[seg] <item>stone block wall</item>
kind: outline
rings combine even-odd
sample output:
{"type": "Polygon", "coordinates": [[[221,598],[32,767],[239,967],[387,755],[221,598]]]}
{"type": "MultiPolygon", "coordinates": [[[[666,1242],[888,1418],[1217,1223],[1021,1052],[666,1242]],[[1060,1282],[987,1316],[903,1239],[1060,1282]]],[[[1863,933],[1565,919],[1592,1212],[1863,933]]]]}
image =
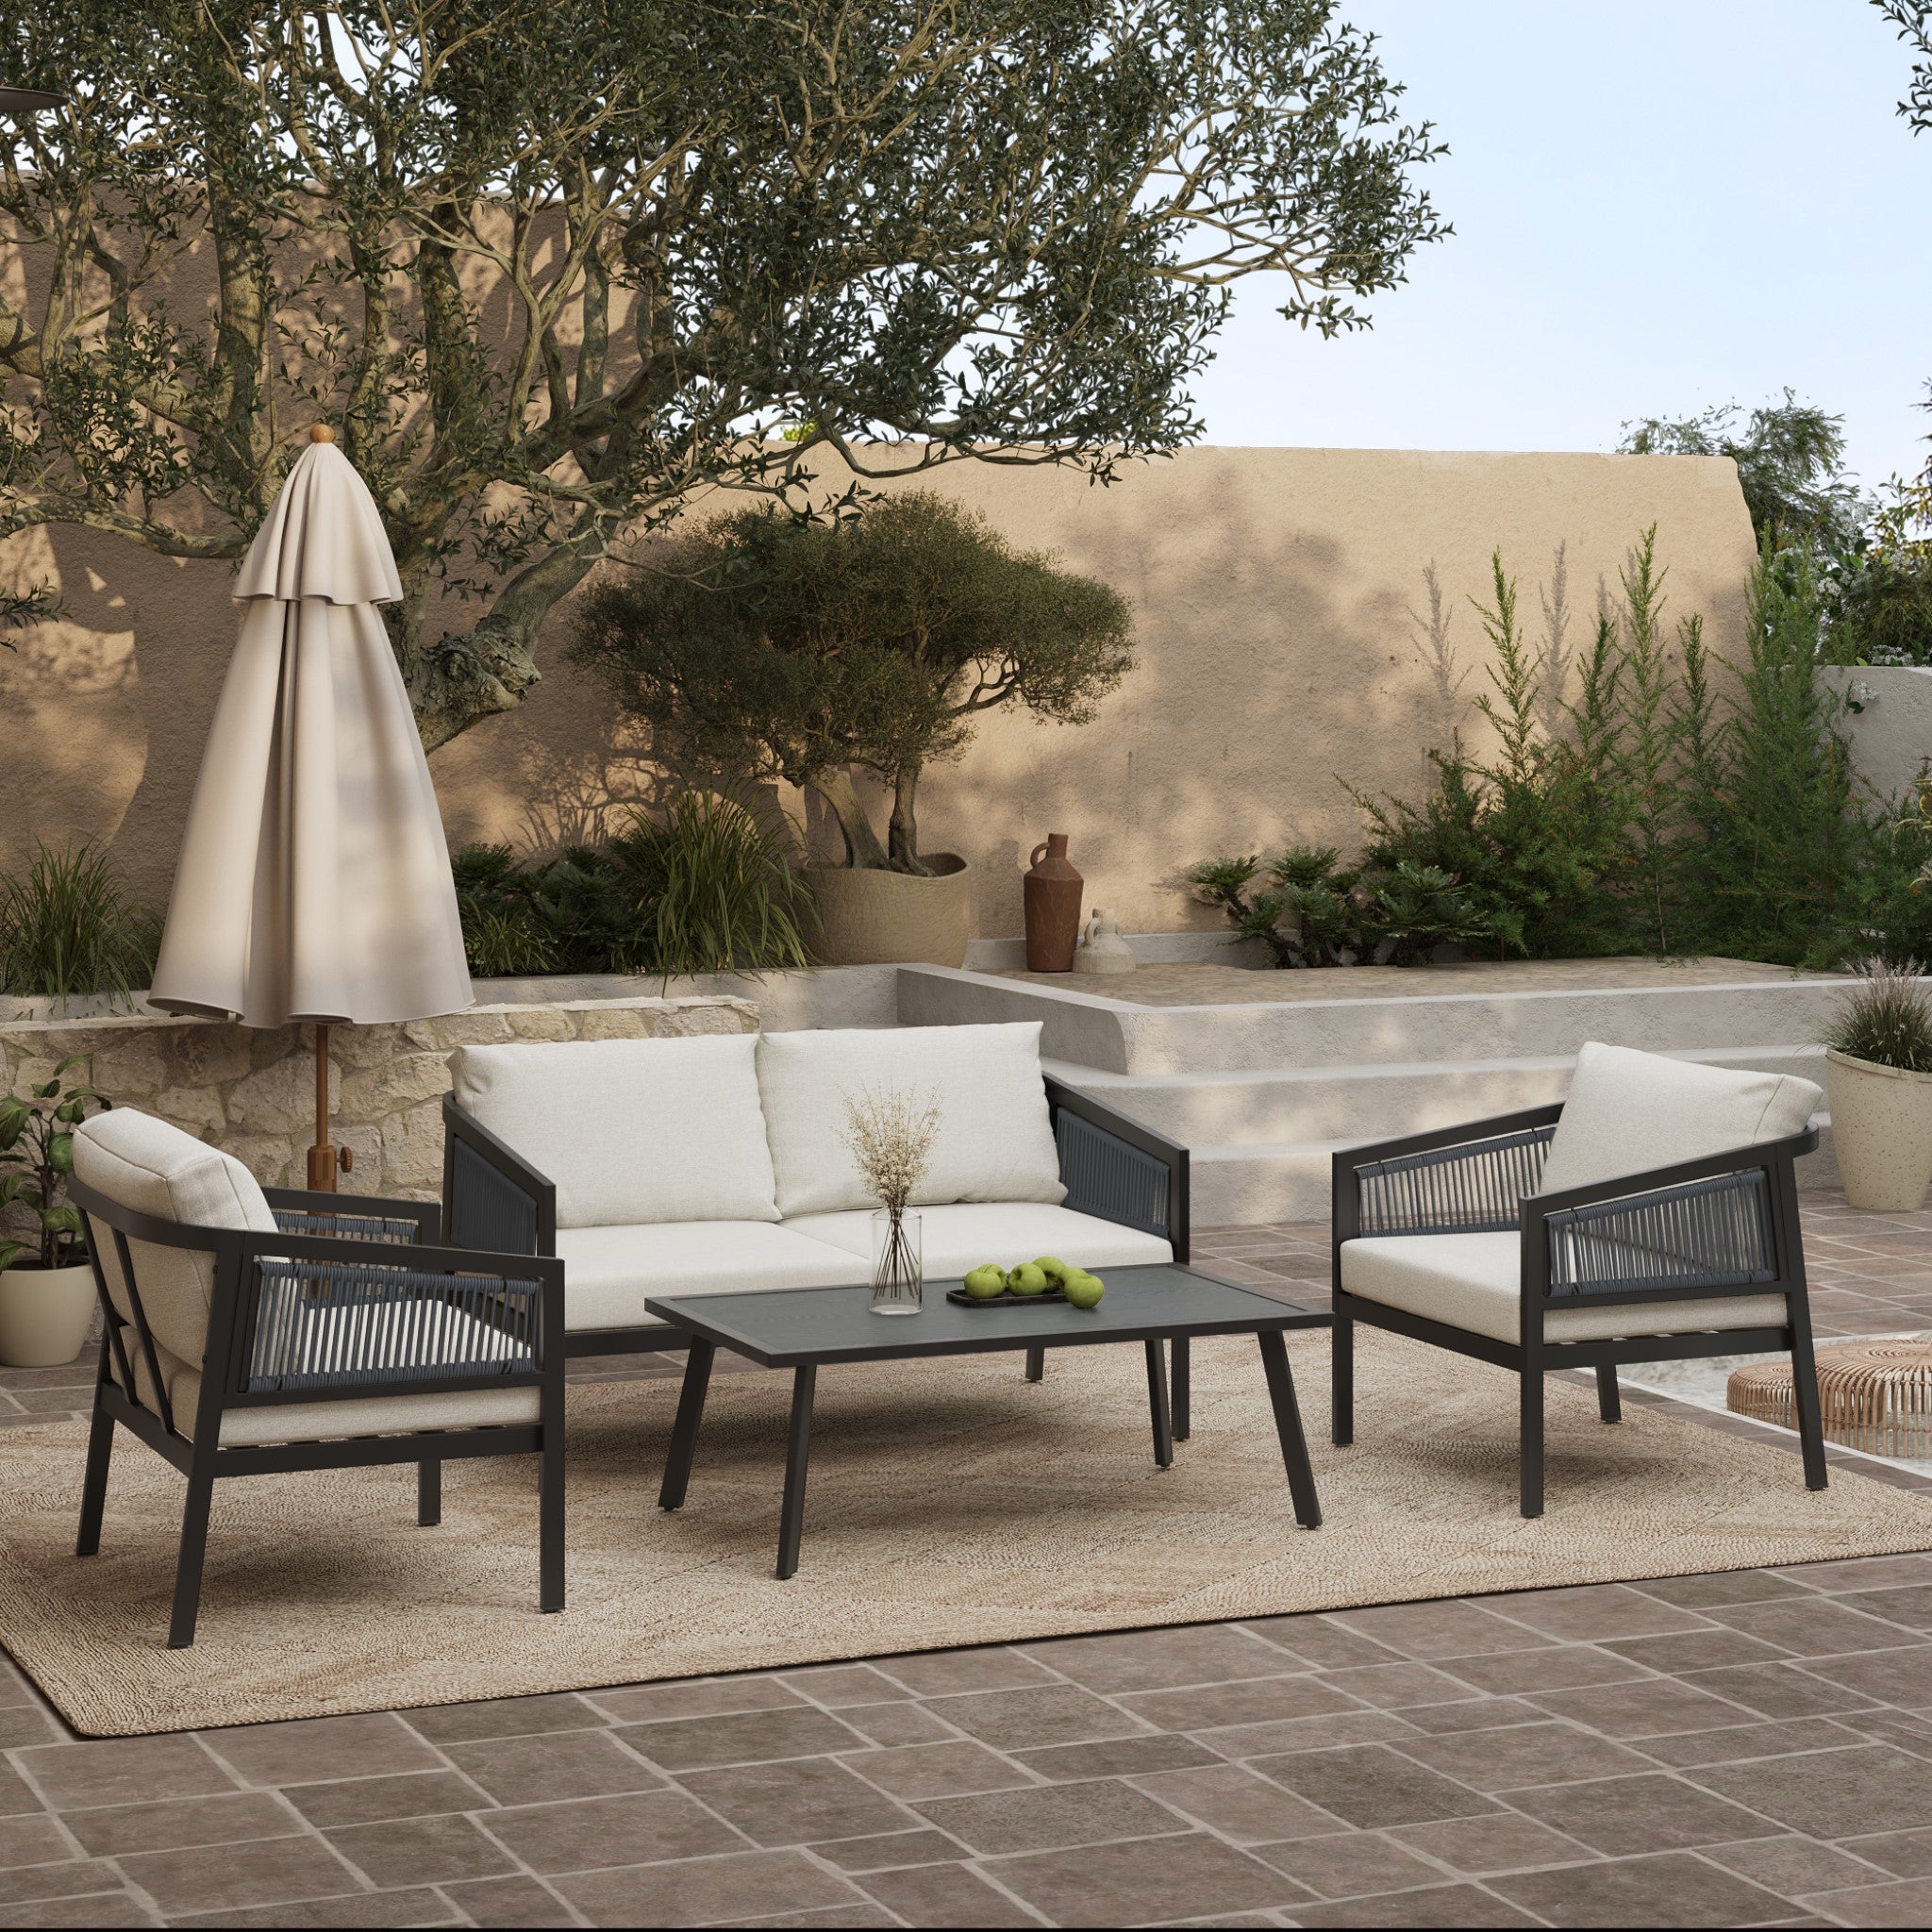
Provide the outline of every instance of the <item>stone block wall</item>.
{"type": "MultiPolygon", "coordinates": [[[[142,1014],[0,1021],[0,1092],[47,1079],[59,1060],[76,1053],[91,1056],[92,1083],[112,1100],[162,1117],[242,1159],[265,1186],[305,1186],[307,1149],[313,1140],[315,1078],[312,1027],[253,1030],[230,1023],[142,1014]]],[[[406,1023],[332,1028],[329,1041],[332,1140],[352,1149],[355,1163],[344,1191],[433,1199],[440,1193],[442,1158],[441,1096],[450,1088],[452,1050],[463,1044],[757,1032],[759,1013],[751,1002],[736,997],[634,998],[481,1007],[462,1014],[406,1023]]]]}

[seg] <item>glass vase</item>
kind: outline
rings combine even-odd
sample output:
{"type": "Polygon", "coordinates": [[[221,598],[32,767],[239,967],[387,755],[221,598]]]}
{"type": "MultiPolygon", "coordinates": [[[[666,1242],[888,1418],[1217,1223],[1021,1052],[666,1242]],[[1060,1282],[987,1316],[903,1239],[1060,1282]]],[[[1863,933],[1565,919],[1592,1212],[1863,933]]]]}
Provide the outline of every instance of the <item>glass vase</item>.
{"type": "Polygon", "coordinates": [[[921,1311],[923,1292],[922,1217],[914,1211],[881,1209],[871,1216],[874,1263],[871,1311],[879,1315],[914,1315],[921,1311]]]}

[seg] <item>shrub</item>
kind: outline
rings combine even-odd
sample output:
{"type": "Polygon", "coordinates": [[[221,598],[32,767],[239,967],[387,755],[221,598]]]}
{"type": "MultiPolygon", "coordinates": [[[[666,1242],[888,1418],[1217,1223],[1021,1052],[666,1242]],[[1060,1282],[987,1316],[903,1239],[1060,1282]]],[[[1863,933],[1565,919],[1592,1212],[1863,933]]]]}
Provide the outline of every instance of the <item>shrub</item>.
{"type": "Polygon", "coordinates": [[[0,874],[0,991],[58,999],[101,992],[127,995],[149,985],[159,941],[160,921],[128,890],[117,867],[98,845],[90,841],[57,852],[41,842],[24,875],[0,874]]]}
{"type": "Polygon", "coordinates": [[[1859,963],[1859,983],[1845,995],[1824,1036],[1824,1044],[1852,1058],[1909,1072],[1932,1073],[1932,996],[1920,979],[1918,961],[1889,962],[1874,957],[1859,963]]]}
{"type": "Polygon", "coordinates": [[[87,1081],[66,1082],[64,1075],[90,1057],[76,1054],[59,1061],[47,1080],[30,1085],[24,1093],[0,1096],[0,1170],[13,1170],[0,1174],[0,1213],[24,1211],[35,1224],[30,1240],[22,1241],[0,1235],[0,1272],[17,1264],[50,1269],[71,1265],[88,1257],[85,1224],[77,1209],[64,1198],[66,1181],[73,1170],[73,1131],[90,1115],[112,1105],[87,1081]]]}

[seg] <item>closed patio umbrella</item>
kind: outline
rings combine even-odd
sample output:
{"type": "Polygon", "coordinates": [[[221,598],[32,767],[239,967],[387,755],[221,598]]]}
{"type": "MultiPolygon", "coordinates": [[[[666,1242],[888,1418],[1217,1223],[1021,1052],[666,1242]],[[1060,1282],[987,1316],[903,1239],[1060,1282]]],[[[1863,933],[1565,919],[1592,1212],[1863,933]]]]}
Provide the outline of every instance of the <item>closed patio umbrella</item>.
{"type": "Polygon", "coordinates": [[[150,1000],[168,1012],[230,1016],[254,1028],[312,1023],[317,1030],[317,1139],[308,1155],[308,1186],[332,1191],[339,1158],[328,1140],[326,1027],[336,1024],[406,1021],[460,1010],[474,1002],[446,845],[425,750],[377,605],[403,593],[375,500],[325,425],[317,425],[242,562],[233,594],[242,605],[239,640],[213,719],[189,816],[150,1000]]]}

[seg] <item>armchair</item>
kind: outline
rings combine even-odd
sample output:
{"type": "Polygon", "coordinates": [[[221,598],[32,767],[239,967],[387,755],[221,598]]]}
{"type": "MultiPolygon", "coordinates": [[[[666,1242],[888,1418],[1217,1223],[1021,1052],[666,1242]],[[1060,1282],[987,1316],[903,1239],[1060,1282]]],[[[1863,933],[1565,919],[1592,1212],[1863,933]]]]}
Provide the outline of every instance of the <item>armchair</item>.
{"type": "Polygon", "coordinates": [[[70,1196],[84,1217],[106,1330],[92,1413],[76,1555],[97,1554],[117,1424],[176,1466],[188,1482],[168,1646],[193,1642],[213,1484],[227,1475],[416,1463],[419,1524],[441,1521],[441,1464],[451,1457],[529,1453],[540,1462],[540,1607],[563,1607],[563,1265],[553,1258],[442,1247],[435,1205],[260,1189],[241,1163],[159,1120],[120,1108],[77,1128],[70,1196]]]}
{"type": "Polygon", "coordinates": [[[1585,1046],[1566,1102],[1338,1152],[1333,1163],[1334,1441],[1354,1441],[1353,1328],[1361,1322],[1515,1371],[1519,1378],[1521,1512],[1526,1518],[1543,1513],[1543,1375],[1552,1369],[1593,1368],[1603,1422],[1621,1421],[1616,1364],[1771,1351],[1790,1352],[1806,1484],[1816,1491],[1826,1479],[1794,1172],[1795,1158],[1819,1143],[1808,1118],[1820,1090],[1791,1076],[1740,1074],[1592,1043],[1585,1046]]]}

